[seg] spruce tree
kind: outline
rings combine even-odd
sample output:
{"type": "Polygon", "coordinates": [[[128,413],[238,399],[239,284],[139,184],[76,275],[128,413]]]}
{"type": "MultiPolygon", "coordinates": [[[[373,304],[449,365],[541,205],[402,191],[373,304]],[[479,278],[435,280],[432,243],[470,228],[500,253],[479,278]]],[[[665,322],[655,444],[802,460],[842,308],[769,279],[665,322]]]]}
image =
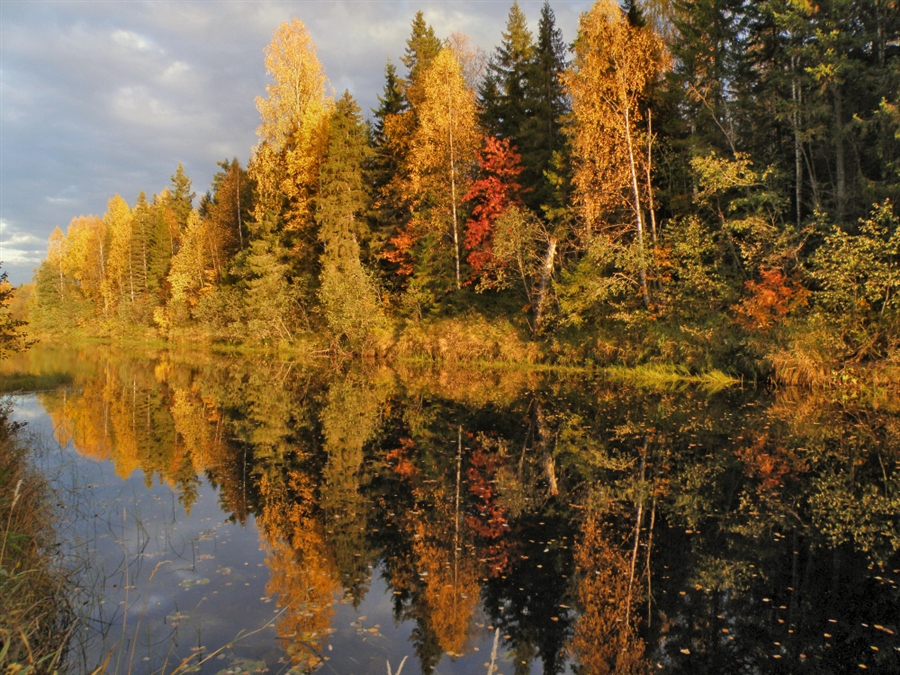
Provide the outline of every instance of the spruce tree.
{"type": "Polygon", "coordinates": [[[368,228],[365,218],[370,201],[370,187],[364,180],[363,169],[370,153],[367,129],[362,120],[359,106],[347,91],[338,101],[329,121],[327,153],[321,167],[319,177],[319,192],[316,202],[316,219],[318,227],[318,237],[325,247],[325,257],[342,260],[351,257],[359,258],[359,242],[368,236],[368,228]]]}
{"type": "Polygon", "coordinates": [[[406,43],[405,55],[401,57],[401,62],[406,66],[408,73],[405,83],[405,95],[414,109],[418,101],[417,84],[421,75],[442,48],[441,40],[437,37],[432,27],[426,23],[422,11],[418,11],[412,23],[411,34],[406,43]]]}
{"type": "Polygon", "coordinates": [[[516,0],[509,11],[506,28],[502,35],[502,42],[497,48],[488,66],[490,79],[482,89],[481,98],[492,98],[491,87],[496,87],[497,95],[482,112],[486,127],[496,129],[496,135],[508,139],[517,147],[521,145],[523,133],[523,126],[528,115],[525,92],[528,67],[533,57],[535,50],[533,39],[528,27],[526,18],[516,0]]]}
{"type": "Polygon", "coordinates": [[[381,314],[375,286],[360,260],[360,243],[369,235],[365,218],[370,202],[370,189],[363,172],[369,151],[367,128],[362,120],[360,107],[346,91],[338,101],[329,122],[327,154],[320,170],[320,189],[316,206],[316,218],[319,238],[324,246],[321,265],[319,297],[327,324],[335,340],[345,339],[354,347],[359,345],[379,322],[381,314]]]}
{"type": "Polygon", "coordinates": [[[526,72],[524,93],[529,114],[522,125],[519,148],[525,169],[521,177],[524,199],[527,206],[537,213],[554,203],[555,189],[547,173],[553,170],[554,156],[559,154],[565,146],[565,139],[561,131],[561,123],[569,108],[568,100],[559,77],[566,67],[566,49],[561,30],[555,26],[555,15],[548,2],[544,2],[538,26],[538,34],[533,56],[526,72]]]}
{"type": "Polygon", "coordinates": [[[183,165],[180,161],[177,167],[176,173],[170,177],[171,185],[169,192],[171,200],[171,207],[175,214],[179,232],[184,229],[187,223],[189,215],[193,207],[193,200],[196,195],[192,190],[192,182],[185,172],[183,165]]]}
{"type": "Polygon", "coordinates": [[[368,181],[372,186],[374,199],[371,206],[372,234],[369,251],[364,252],[364,258],[381,267],[382,281],[395,278],[393,266],[381,255],[388,241],[409,218],[409,210],[399,191],[400,173],[407,152],[408,136],[402,132],[413,122],[404,90],[404,83],[397,75],[395,66],[389,61],[386,66],[383,95],[378,97],[379,107],[372,110],[374,118],[371,139],[374,150],[367,164],[368,181]]]}

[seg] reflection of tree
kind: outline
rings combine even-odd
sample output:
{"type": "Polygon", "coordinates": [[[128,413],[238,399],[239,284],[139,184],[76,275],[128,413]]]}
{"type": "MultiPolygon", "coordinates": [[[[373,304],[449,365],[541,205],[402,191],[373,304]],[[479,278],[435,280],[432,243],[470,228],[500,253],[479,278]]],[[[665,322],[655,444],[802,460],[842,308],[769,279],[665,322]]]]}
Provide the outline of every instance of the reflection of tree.
{"type": "Polygon", "coordinates": [[[269,551],[266,561],[271,573],[266,593],[276,596],[279,606],[286,608],[277,625],[277,632],[293,662],[304,668],[311,667],[320,661],[321,649],[328,634],[335,601],[340,589],[333,557],[321,519],[317,517],[316,499],[317,481],[314,467],[300,457],[285,457],[284,461],[256,464],[260,500],[258,522],[269,551]]]}
{"type": "Polygon", "coordinates": [[[332,381],[320,416],[327,462],[323,471],[322,507],[342,584],[356,606],[363,598],[369,575],[368,567],[374,558],[367,541],[371,504],[362,491],[370,479],[364,472],[364,445],[378,432],[389,379],[372,377],[368,380],[357,376],[346,376],[332,381]]]}
{"type": "Polygon", "coordinates": [[[461,655],[466,647],[472,617],[478,602],[480,570],[474,555],[474,547],[470,542],[461,507],[462,453],[462,427],[458,431],[455,480],[450,492],[445,484],[430,492],[431,507],[427,512],[414,515],[408,526],[414,540],[412,546],[420,576],[424,576],[424,600],[431,615],[431,623],[442,650],[452,655],[461,655]]]}
{"type": "Polygon", "coordinates": [[[180,489],[188,505],[197,470],[205,470],[225,509],[242,521],[253,512],[269,551],[270,589],[285,610],[277,629],[297,665],[313,666],[329,632],[334,601],[362,599],[373,567],[380,566],[392,593],[395,619],[412,623],[411,645],[425,674],[436,670],[443,655],[463,653],[481,625],[498,628],[518,674],[530,673],[541,659],[543,672],[635,672],[656,661],[677,672],[798,672],[815,660],[820,672],[845,672],[863,662],[891,673],[900,639],[874,625],[896,632],[900,559],[900,424],[897,414],[852,401],[736,391],[710,396],[695,389],[644,391],[606,382],[534,381],[528,395],[508,383],[493,391],[489,374],[411,377],[404,392],[385,373],[317,373],[277,360],[204,359],[181,363],[172,355],[147,361],[88,354],[73,364],[78,371],[72,391],[41,395],[63,441],[72,440],[81,453],[111,460],[123,475],[138,467],[180,489]]]}
{"type": "Polygon", "coordinates": [[[386,531],[378,537],[384,551],[386,576],[395,591],[395,617],[416,621],[412,640],[423,673],[431,673],[442,654],[461,655],[468,644],[474,613],[478,605],[481,579],[485,574],[484,558],[476,548],[466,517],[469,510],[463,430],[449,409],[415,399],[403,411],[403,419],[389,420],[386,429],[393,438],[384,457],[388,476],[375,487],[385,496],[378,501],[378,519],[386,525],[386,531]]]}
{"type": "Polygon", "coordinates": [[[585,672],[593,674],[614,673],[624,675],[651,671],[644,657],[645,646],[637,631],[638,614],[630,610],[641,597],[641,584],[633,584],[634,567],[632,557],[625,549],[627,542],[607,527],[594,515],[590,515],[585,522],[575,556],[580,572],[578,584],[578,599],[583,611],[576,624],[572,647],[585,672]]]}
{"type": "Polygon", "coordinates": [[[138,469],[143,470],[148,487],[155,476],[179,490],[181,504],[188,510],[196,499],[197,480],[192,459],[178,437],[169,407],[168,393],[157,380],[152,362],[135,359],[109,359],[95,365],[95,369],[78,381],[76,390],[61,397],[53,395],[44,396],[44,402],[55,424],[57,439],[64,444],[71,440],[78,452],[92,458],[112,461],[118,476],[125,478],[138,469]]]}
{"type": "Polygon", "coordinates": [[[506,445],[500,440],[488,438],[482,434],[475,438],[477,445],[470,455],[467,475],[469,482],[469,490],[473,503],[465,522],[482,546],[481,556],[487,563],[489,576],[495,578],[507,571],[518,550],[509,536],[510,520],[507,507],[499,498],[497,474],[504,460],[509,459],[506,445]]]}

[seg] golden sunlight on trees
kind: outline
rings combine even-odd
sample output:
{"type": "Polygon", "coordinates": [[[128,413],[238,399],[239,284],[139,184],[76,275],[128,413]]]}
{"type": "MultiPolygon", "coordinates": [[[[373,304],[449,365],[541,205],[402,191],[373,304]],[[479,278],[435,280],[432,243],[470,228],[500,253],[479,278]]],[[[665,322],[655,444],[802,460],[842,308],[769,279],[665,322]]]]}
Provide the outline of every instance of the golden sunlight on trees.
{"type": "Polygon", "coordinates": [[[163,191],[141,193],[134,203],[113,196],[102,220],[82,215],[53,233],[26,309],[34,338],[70,336],[216,341],[390,359],[421,341],[416,323],[425,323],[420,351],[445,354],[442,319],[457,321],[466,343],[483,341],[485,323],[508,326],[521,347],[540,360],[603,363],[673,363],[691,370],[719,369],[748,377],[813,382],[790,374],[862,369],[891,383],[900,350],[897,311],[896,202],[900,199],[899,22],[886,10],[897,2],[846,2],[821,7],[805,2],[689,2],[596,0],[583,16],[571,51],[546,1],[533,34],[527,7],[511,0],[506,26],[490,59],[461,32],[442,39],[417,11],[408,38],[395,49],[403,74],[388,59],[383,91],[367,125],[365,103],[349,96],[335,101],[309,32],[298,18],[281,23],[265,50],[266,93],[258,99],[258,142],[245,172],[236,158],[224,162],[195,211],[192,184],[180,163],[163,191]]]}
{"type": "MultiPolygon", "coordinates": [[[[459,62],[451,49],[443,48],[420,78],[422,100],[417,107],[418,126],[413,133],[408,157],[409,177],[407,188],[413,207],[413,227],[426,241],[427,255],[447,256],[445,239],[449,237],[452,243],[452,259],[455,264],[455,287],[461,288],[460,254],[461,198],[467,192],[480,141],[477,124],[474,92],[466,85],[459,62]]],[[[430,262],[440,270],[443,261],[439,259],[430,262]]]]}
{"type": "Polygon", "coordinates": [[[329,122],[327,155],[321,166],[319,194],[316,207],[316,220],[319,227],[319,237],[325,248],[321,263],[319,296],[327,324],[332,334],[332,344],[337,347],[344,338],[353,346],[359,347],[378,325],[385,320],[373,279],[360,261],[360,244],[369,234],[365,215],[371,203],[369,185],[364,181],[363,168],[368,157],[367,132],[359,107],[347,91],[337,103],[329,122]]]}
{"type": "Polygon", "coordinates": [[[267,97],[256,99],[262,120],[258,129],[259,143],[247,173],[257,186],[257,199],[251,231],[251,242],[243,261],[241,273],[248,287],[244,303],[249,328],[263,340],[292,341],[297,331],[300,315],[308,315],[304,303],[313,292],[318,261],[313,204],[317,191],[319,171],[327,144],[327,125],[332,103],[326,92],[326,79],[310,36],[302,22],[296,19],[280,25],[266,51],[266,68],[273,82],[267,86],[267,97]]]}
{"type": "Polygon", "coordinates": [[[295,18],[289,23],[285,22],[279,27],[266,51],[266,69],[273,82],[266,87],[267,97],[255,100],[262,119],[257,131],[260,143],[253,163],[253,176],[259,183],[261,208],[279,213],[284,202],[284,224],[288,229],[299,230],[309,225],[311,205],[318,177],[319,163],[325,148],[326,126],[332,101],[326,94],[326,79],[310,35],[302,22],[295,18]]]}
{"type": "Polygon", "coordinates": [[[114,311],[125,299],[133,300],[133,281],[130,264],[131,226],[132,212],[122,196],[116,195],[109,200],[104,220],[109,239],[105,275],[102,290],[107,311],[114,311]]]}
{"type": "Polygon", "coordinates": [[[68,276],[75,280],[84,298],[99,307],[101,303],[101,288],[105,272],[104,265],[105,261],[104,244],[106,237],[105,222],[97,216],[81,216],[73,219],[70,224],[66,235],[67,243],[65,259],[63,265],[68,276]]]}
{"type": "Polygon", "coordinates": [[[625,223],[634,230],[638,249],[638,270],[640,289],[645,305],[649,306],[650,300],[647,279],[646,220],[649,209],[651,167],[648,156],[651,139],[646,97],[648,90],[667,66],[667,58],[663,43],[650,29],[630,25],[626,15],[613,0],[600,0],[582,18],[576,43],[574,67],[565,74],[565,82],[572,100],[572,120],[570,135],[575,165],[574,178],[576,206],[590,237],[598,229],[611,238],[618,238],[625,223]]]}

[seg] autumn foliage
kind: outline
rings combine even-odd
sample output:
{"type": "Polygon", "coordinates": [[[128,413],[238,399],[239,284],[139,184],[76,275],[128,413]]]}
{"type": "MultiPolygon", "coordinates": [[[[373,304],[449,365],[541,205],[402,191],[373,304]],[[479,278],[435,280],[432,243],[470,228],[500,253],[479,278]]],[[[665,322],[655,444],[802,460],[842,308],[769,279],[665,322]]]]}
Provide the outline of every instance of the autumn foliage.
{"type": "Polygon", "coordinates": [[[803,286],[786,277],[782,271],[775,269],[762,269],[760,273],[760,281],[748,280],[745,284],[748,295],[737,307],[739,323],[751,329],[767,330],[783,321],[789,314],[806,305],[810,294],[803,286]]]}
{"type": "Polygon", "coordinates": [[[520,154],[514,150],[509,140],[487,136],[477,158],[480,175],[463,197],[463,201],[472,203],[471,216],[466,225],[464,247],[468,252],[467,257],[473,279],[489,275],[491,269],[497,262],[493,253],[493,236],[495,223],[505,214],[512,205],[521,205],[520,194],[522,187],[517,180],[523,170],[520,154]]]}

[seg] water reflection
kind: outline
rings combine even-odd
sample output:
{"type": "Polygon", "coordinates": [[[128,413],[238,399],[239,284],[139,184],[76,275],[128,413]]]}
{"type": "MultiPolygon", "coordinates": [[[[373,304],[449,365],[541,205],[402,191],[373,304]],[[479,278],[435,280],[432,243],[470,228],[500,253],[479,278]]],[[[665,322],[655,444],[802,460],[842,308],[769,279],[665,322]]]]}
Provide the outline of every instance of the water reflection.
{"type": "MultiPolygon", "coordinates": [[[[163,485],[177,495],[186,524],[208,490],[228,520],[256,531],[267,576],[240,596],[221,573],[210,577],[205,597],[235,593],[236,607],[210,601],[222,644],[180,645],[176,661],[192,667],[251,625],[246,619],[267,602],[270,627],[258,634],[241,667],[378,673],[409,655],[404,672],[487,672],[494,635],[499,640],[499,673],[798,672],[900,671],[900,599],[897,592],[900,538],[899,415],[846,401],[815,400],[790,392],[641,391],[595,378],[510,373],[393,371],[376,368],[336,372],[288,362],[160,353],[141,358],[95,350],[74,355],[30,356],[32,369],[71,363],[75,387],[39,395],[60,440],[92,460],[108,460],[121,480],[139,474],[152,494],[163,485]]],[[[221,659],[201,663],[204,673],[223,670],[221,659]]],[[[173,647],[147,645],[147,654],[173,647]]],[[[146,672],[160,668],[154,655],[146,672]]]]}

